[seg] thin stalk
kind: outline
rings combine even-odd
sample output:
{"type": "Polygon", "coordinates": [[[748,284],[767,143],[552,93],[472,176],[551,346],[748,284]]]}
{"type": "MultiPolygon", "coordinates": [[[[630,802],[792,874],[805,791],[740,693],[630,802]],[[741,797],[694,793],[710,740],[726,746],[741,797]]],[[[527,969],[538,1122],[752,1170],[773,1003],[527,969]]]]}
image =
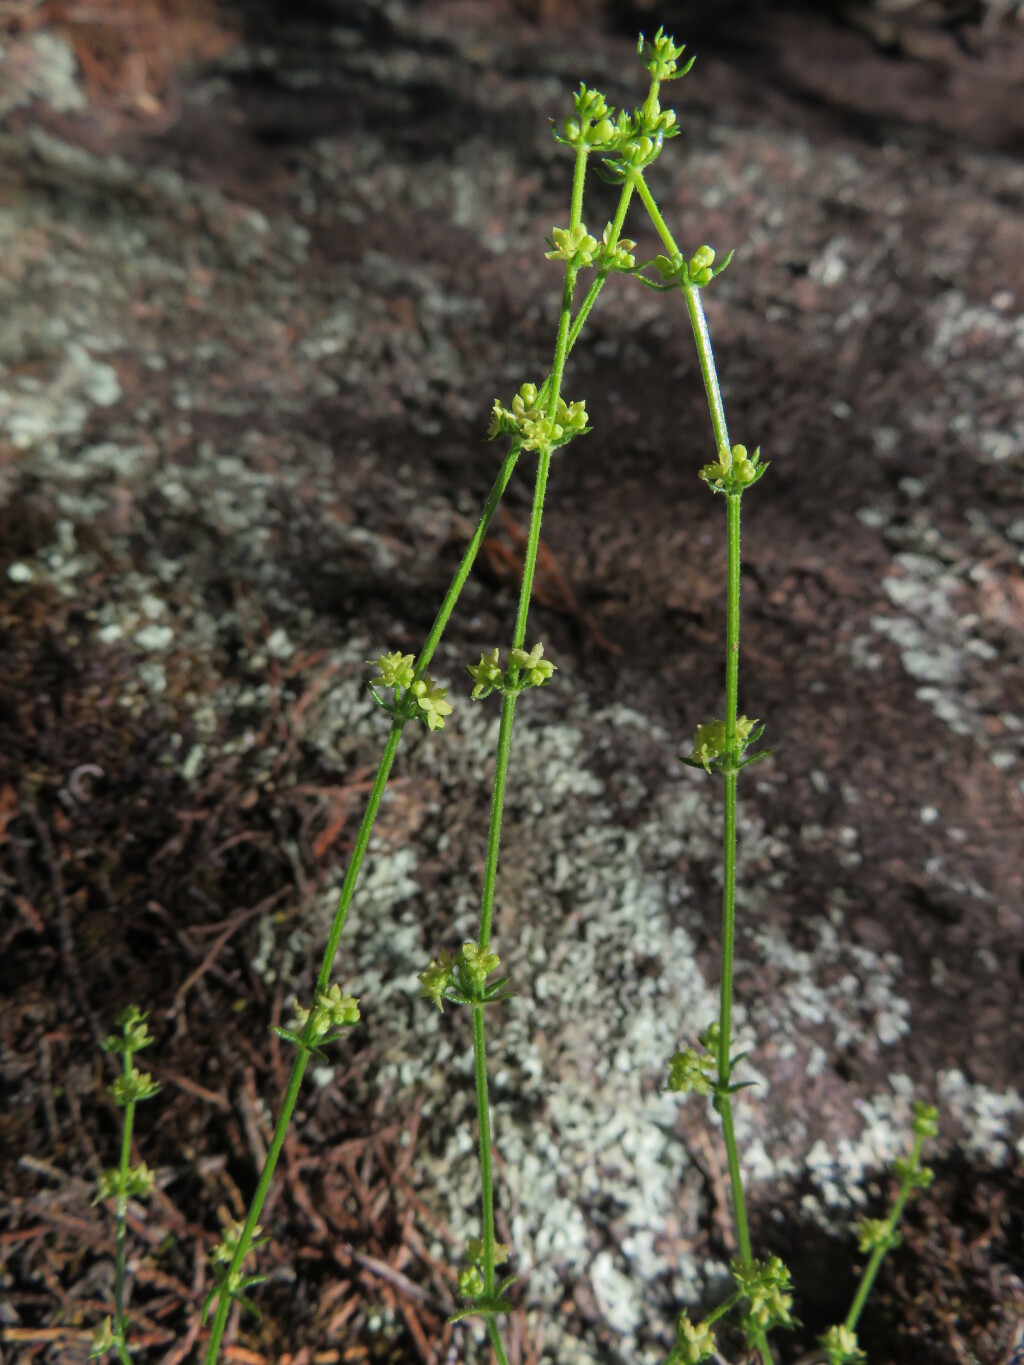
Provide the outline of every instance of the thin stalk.
{"type": "MultiPolygon", "coordinates": [[[[488,1082],[486,1065],[484,1007],[473,1005],[474,1060],[482,1190],[483,1271],[486,1297],[492,1297],[495,1285],[494,1264],[495,1248],[493,1186],[488,1082]]],[[[481,897],[478,941],[481,948],[489,946],[508,767],[515,710],[515,695],[503,695],[492,795],[484,879],[481,897]]],[[[549,448],[540,450],[512,648],[523,648],[540,540],[541,525],[551,456],[549,448]]],[[[546,390],[548,416],[556,413],[568,350],[577,267],[569,263],[566,270],[554,358],[546,390]]],[[[580,224],[587,155],[586,147],[578,150],[575,162],[570,220],[570,231],[580,224]]],[[[488,1333],[501,1362],[506,1360],[497,1325],[488,1318],[488,1333]]],[[[616,217],[620,228],[628,204],[628,195],[623,194],[616,217]]]]}
{"type": "Polygon", "coordinates": [[[501,1340],[500,1333],[493,1319],[488,1319],[487,1329],[490,1342],[493,1348],[498,1365],[508,1365],[508,1360],[501,1340]]]}
{"type": "MultiPolygon", "coordinates": [[[[745,1196],[729,1091],[731,1071],[731,1014],[733,987],[735,920],[737,775],[735,768],[738,689],[740,605],[740,495],[727,496],[728,515],[728,557],[725,749],[730,761],[724,775],[722,946],[722,976],[720,990],[720,1031],[715,1105],[721,1116],[728,1165],[738,1248],[743,1266],[753,1261],[745,1196]]],[[[692,328],[720,461],[729,468],[732,461],[726,418],[709,331],[698,288],[681,286],[692,328]]],[[[642,176],[638,176],[636,188],[669,255],[679,257],[681,252],[642,176]]],[[[764,1332],[756,1335],[755,1343],[767,1365],[772,1365],[773,1357],[764,1332]]]]}
{"type": "MultiPolygon", "coordinates": [[[[371,793],[359,829],[317,981],[317,990],[326,990],[339,941],[344,927],[355,886],[401,737],[403,722],[396,720],[391,726],[371,793]]],[[[255,1193],[250,1204],[236,1250],[225,1276],[226,1283],[239,1272],[252,1241],[294,1111],[310,1053],[302,1046],[297,1052],[273,1135],[255,1193]]],[[[231,1295],[224,1291],[219,1298],[205,1357],[207,1365],[212,1365],[217,1359],[231,1304],[231,1295]]]]}
{"type": "MultiPolygon", "coordinates": [[[[845,1322],[846,1329],[854,1331],[889,1247],[884,1243],[875,1247],[865,1269],[845,1322]]],[[[911,1180],[904,1178],[887,1222],[889,1234],[894,1232],[914,1186],[911,1180]]],[[[919,1169],[925,1138],[916,1134],[910,1160],[914,1170],[919,1169]]]]}
{"type": "Polygon", "coordinates": [[[491,1138],[485,1044],[484,1009],[483,1004],[473,1004],[472,1011],[475,1080],[479,1122],[479,1149],[483,1190],[482,1209],[485,1296],[493,1296],[495,1284],[495,1242],[491,1138]]]}
{"type": "MultiPolygon", "coordinates": [[[[117,1222],[116,1235],[114,1296],[115,1300],[114,1337],[119,1358],[127,1365],[130,1361],[125,1340],[127,1326],[125,1312],[126,1251],[127,1231],[127,1190],[136,1103],[130,1100],[125,1106],[119,1166],[119,1180],[116,1213],[117,1222]]],[[[126,1050],[122,1054],[123,1075],[130,1077],[133,1068],[132,1054],[126,1050]]]]}
{"type": "MultiPolygon", "coordinates": [[[[729,438],[723,402],[708,329],[699,291],[692,287],[683,287],[683,292],[697,348],[718,451],[729,451],[729,438]]],[[[663,243],[671,256],[682,256],[681,252],[663,218],[644,179],[639,175],[636,188],[663,243]]]]}

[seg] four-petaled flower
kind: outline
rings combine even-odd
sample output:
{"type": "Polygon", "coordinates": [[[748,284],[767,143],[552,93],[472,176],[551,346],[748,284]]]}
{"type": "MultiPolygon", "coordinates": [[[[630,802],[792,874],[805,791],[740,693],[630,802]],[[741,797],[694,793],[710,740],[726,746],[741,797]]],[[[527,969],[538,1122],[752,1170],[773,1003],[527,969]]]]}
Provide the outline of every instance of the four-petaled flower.
{"type": "Polygon", "coordinates": [[[478,665],[468,665],[467,669],[475,683],[471,695],[474,700],[481,698],[501,685],[503,681],[503,672],[499,663],[499,650],[497,646],[488,654],[482,654],[478,665]]]}
{"type": "Polygon", "coordinates": [[[417,975],[421,985],[421,996],[434,1002],[443,1014],[443,1001],[445,993],[451,983],[455,964],[452,954],[447,950],[442,950],[437,961],[431,959],[429,966],[417,975]]]}
{"type": "Polygon", "coordinates": [[[372,680],[372,685],[394,688],[407,688],[412,685],[414,678],[414,656],[410,654],[403,655],[399,652],[390,652],[367,662],[379,669],[379,676],[372,680]]]}
{"type": "Polygon", "coordinates": [[[587,267],[593,264],[598,254],[599,245],[596,239],[588,233],[583,224],[578,224],[572,228],[566,229],[555,227],[552,233],[552,250],[544,254],[548,260],[560,259],[569,266],[578,269],[587,267]]]}
{"type": "Polygon", "coordinates": [[[509,663],[516,668],[525,673],[527,682],[532,686],[539,686],[549,681],[556,667],[543,657],[543,644],[538,642],[529,652],[522,649],[512,649],[509,653],[509,663]]]}
{"type": "Polygon", "coordinates": [[[437,684],[427,676],[413,682],[409,690],[414,697],[418,708],[423,712],[422,718],[432,732],[444,728],[445,717],[452,713],[452,706],[445,700],[448,689],[437,684]]]}

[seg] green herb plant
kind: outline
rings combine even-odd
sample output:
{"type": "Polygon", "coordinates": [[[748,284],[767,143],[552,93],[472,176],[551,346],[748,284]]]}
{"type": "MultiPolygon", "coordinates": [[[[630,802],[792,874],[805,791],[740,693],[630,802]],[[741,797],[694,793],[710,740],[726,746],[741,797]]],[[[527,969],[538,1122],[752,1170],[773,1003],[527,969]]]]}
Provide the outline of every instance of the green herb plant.
{"type": "Polygon", "coordinates": [[[123,1113],[119,1164],[101,1173],[94,1203],[114,1201],[116,1222],[115,1247],[114,1313],[103,1321],[94,1335],[89,1359],[106,1357],[113,1352],[124,1365],[130,1362],[127,1340],[126,1283],[127,1208],[129,1199],[145,1197],[153,1189],[154,1175],[144,1162],[132,1166],[131,1154],[136,1105],[158,1094],[159,1088],[149,1073],[140,1071],[135,1065],[134,1056],[153,1042],[144,1013],[132,1004],[119,1014],[116,1024],[120,1032],[108,1036],[102,1043],[103,1050],[121,1058],[122,1070],[110,1088],[110,1094],[123,1113]]]}
{"type": "MultiPolygon", "coordinates": [[[[698,471],[709,490],[725,499],[728,550],[725,716],[698,725],[692,747],[681,761],[722,779],[724,796],[722,939],[719,1017],[694,1046],[679,1051],[669,1062],[668,1090],[708,1096],[720,1121],[728,1165],[738,1254],[732,1264],[734,1291],[698,1323],[682,1312],[665,1365],[695,1365],[716,1355],[715,1324],[731,1323],[765,1365],[772,1365],[771,1331],[794,1326],[790,1272],[776,1255],[760,1261],[753,1252],[733,1116],[733,1097],[749,1083],[733,1079],[744,1055],[733,1051],[732,1023],[738,776],[769,753],[755,748],[765,726],[739,713],[740,539],[742,498],[769,470],[760,453],[730,439],[701,292],[730,264],[706,244],[689,255],[678,246],[647,183],[648,173],[679,128],[675,112],[660,105],[661,86],[689,72],[683,49],[661,30],[637,49],[649,78],[647,96],[637,110],[613,110],[602,93],[582,85],[573,98],[573,112],[554,133],[574,158],[568,226],[554,228],[547,257],[563,267],[562,296],[550,371],[540,384],[524,382],[508,405],[495,401],[488,435],[508,448],[465,553],[419,655],[385,652],[376,659],[370,691],[390,720],[383,752],[357,835],[309,1008],[296,1005],[294,1024],[275,1031],[296,1053],[265,1162],[245,1219],[227,1229],[214,1252],[214,1284],[202,1312],[214,1310],[205,1352],[206,1365],[217,1365],[232,1304],[256,1310],[248,1293],[263,1277],[245,1272],[245,1260],[258,1246],[259,1222],[308,1063],[359,1021],[358,1002],[331,980],[340,941],[372,832],[406,725],[414,722],[440,732],[452,710],[447,688],[430,676],[429,666],[509,481],[524,454],[533,458],[534,491],[517,609],[509,647],[496,647],[468,667],[474,700],[501,699],[477,938],[439,952],[419,974],[422,996],[443,1011],[447,1003],[470,1013],[479,1142],[481,1235],[470,1240],[457,1278],[465,1306],[450,1319],[481,1318],[498,1365],[508,1364],[501,1328],[515,1276],[504,1272],[511,1250],[496,1241],[486,1039],[488,1021],[513,992],[493,943],[492,926],[504,807],[517,705],[524,693],[548,684],[555,670],[540,643],[525,642],[552,456],[590,430],[585,404],[562,397],[566,362],[609,275],[631,275],[650,288],[681,293],[695,342],[710,412],[715,458],[698,471]],[[591,167],[619,189],[618,205],[598,237],[583,220],[585,181],[591,167]],[[639,199],[665,250],[638,266],[634,242],[621,234],[634,195],[639,199]],[[590,280],[580,303],[576,301],[583,274],[590,280]]],[[[923,1143],[937,1131],[935,1110],[915,1104],[913,1151],[896,1168],[900,1188],[888,1218],[863,1222],[859,1241],[869,1260],[847,1318],[821,1338],[830,1365],[863,1361],[855,1330],[883,1257],[898,1239],[896,1227],[909,1195],[932,1178],[921,1162],[923,1143]]],[[[142,1179],[126,1165],[135,1100],[144,1097],[130,1054],[149,1040],[137,1011],[123,1017],[124,1038],[107,1044],[125,1055],[125,1135],[121,1168],[105,1178],[104,1195],[118,1195],[119,1228],[116,1309],[93,1353],[114,1350],[126,1361],[124,1305],[124,1203],[142,1179]]]]}

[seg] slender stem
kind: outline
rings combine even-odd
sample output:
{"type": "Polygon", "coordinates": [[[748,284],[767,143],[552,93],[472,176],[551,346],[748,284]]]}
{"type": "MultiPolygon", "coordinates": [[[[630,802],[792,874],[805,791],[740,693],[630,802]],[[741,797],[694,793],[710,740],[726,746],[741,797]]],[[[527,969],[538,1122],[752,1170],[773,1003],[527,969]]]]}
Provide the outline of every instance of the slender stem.
{"type": "MultiPolygon", "coordinates": [[[[317,980],[317,991],[327,988],[339,941],[344,927],[355,886],[401,737],[403,723],[396,720],[391,727],[366,809],[359,829],[317,980]]],[[[306,1048],[300,1047],[297,1052],[270,1145],[232,1260],[224,1278],[227,1283],[238,1274],[252,1241],[273,1177],[295,1107],[310,1054],[306,1048]]],[[[217,1359],[231,1304],[231,1294],[222,1291],[219,1298],[206,1353],[206,1365],[212,1365],[217,1359]]]]}
{"type": "Polygon", "coordinates": [[[489,1318],[487,1325],[488,1335],[498,1363],[498,1365],[508,1365],[508,1360],[501,1339],[499,1330],[494,1320],[489,1318]]]}
{"type": "Polygon", "coordinates": [[[475,1079],[479,1126],[479,1150],[483,1191],[482,1208],[485,1296],[493,1296],[495,1281],[495,1245],[491,1138],[485,1043],[484,1008],[483,1004],[473,1004],[472,1011],[475,1079]]]}
{"type": "MultiPolygon", "coordinates": [[[[126,1328],[125,1313],[125,1285],[127,1222],[127,1190],[131,1147],[136,1105],[135,1101],[129,1101],[125,1106],[120,1155],[116,1215],[117,1219],[115,1263],[115,1311],[114,1334],[118,1344],[119,1354],[123,1351],[126,1328]]],[[[122,1054],[123,1075],[129,1078],[133,1069],[132,1054],[126,1049],[122,1054]]]]}
{"type": "MultiPolygon", "coordinates": [[[[486,1297],[494,1295],[494,1207],[489,1100],[485,1045],[484,1005],[472,1005],[475,1073],[482,1193],[483,1270],[486,1297]]],[[[484,879],[481,897],[478,943],[484,949],[490,942],[502,820],[516,701],[514,694],[503,695],[493,786],[484,879]]],[[[523,647],[539,547],[542,517],[551,457],[551,450],[543,447],[540,451],[512,647],[518,649],[523,647]]],[[[548,416],[557,410],[569,344],[573,299],[578,268],[571,264],[567,266],[552,369],[545,386],[548,416]]],[[[574,171],[570,231],[581,222],[587,149],[578,151],[574,171]]],[[[497,1325],[489,1317],[487,1330],[500,1362],[507,1364],[497,1325]]],[[[620,229],[628,203],[628,197],[624,192],[616,218],[620,229]]]]}
{"type": "MultiPolygon", "coordinates": [[[[682,290],[689,315],[697,348],[718,451],[729,451],[729,438],[723,402],[708,329],[699,289],[686,285],[682,290]]],[[[651,193],[642,176],[638,176],[636,188],[663,243],[671,256],[681,256],[682,254],[664,220],[651,193]]]]}
{"type": "MultiPolygon", "coordinates": [[[[884,1242],[875,1247],[865,1269],[845,1322],[846,1329],[854,1331],[884,1259],[890,1247],[884,1242]]],[[[913,1187],[912,1180],[905,1178],[902,1182],[887,1223],[889,1235],[894,1232],[913,1187]]],[[[920,1167],[924,1138],[916,1135],[910,1160],[914,1171],[920,1167]]]]}
{"type": "Polygon", "coordinates": [[[491,521],[510,479],[520,454],[520,444],[513,443],[502,465],[498,475],[488,495],[476,529],[465,551],[419,656],[415,668],[415,675],[418,679],[426,670],[436,649],[460,594],[468,578],[477,554],[489,528],[491,521]]]}
{"type": "MultiPolygon", "coordinates": [[[[740,603],[740,495],[728,495],[728,617],[727,628],[725,748],[729,763],[724,775],[722,955],[722,975],[720,991],[720,1031],[715,1105],[721,1116],[727,1156],[738,1247],[742,1264],[749,1265],[753,1261],[748,1218],[729,1090],[731,1070],[731,1025],[735,924],[737,774],[735,767],[738,690],[740,603]]],[[[692,286],[681,286],[696,346],[720,461],[728,467],[732,464],[728,430],[713,350],[699,290],[692,286]]],[[[669,255],[679,257],[681,252],[642,176],[638,176],[636,188],[669,255]]],[[[755,1334],[755,1343],[766,1365],[772,1365],[773,1357],[764,1332],[755,1334]]]]}

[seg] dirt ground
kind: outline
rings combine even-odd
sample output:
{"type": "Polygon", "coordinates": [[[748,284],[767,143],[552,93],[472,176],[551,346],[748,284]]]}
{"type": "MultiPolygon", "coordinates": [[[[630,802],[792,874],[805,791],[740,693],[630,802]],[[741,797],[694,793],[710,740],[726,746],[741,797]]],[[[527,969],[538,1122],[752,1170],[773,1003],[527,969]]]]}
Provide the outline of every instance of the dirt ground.
{"type": "MultiPolygon", "coordinates": [[[[469,2],[252,5],[230,12],[183,2],[129,10],[134,28],[59,5],[14,7],[0,53],[0,637],[0,1359],[80,1362],[111,1297],[113,1227],[91,1184],[116,1151],[117,1118],[98,1041],[130,1000],[150,1009],[159,1097],[140,1111],[137,1150],[159,1176],[150,1205],[132,1209],[132,1310],[140,1358],[169,1365],[199,1357],[209,1249],[254,1188],[289,1059],[270,1031],[309,990],[385,729],[365,690],[366,658],[422,642],[499,463],[484,437],[491,403],[549,366],[560,285],[543,240],[568,213],[568,162],[548,132],[581,77],[633,102],[636,13],[525,12],[469,2]]],[[[1024,763],[1024,103],[1024,29],[1010,22],[952,29],[909,18],[886,40],[816,11],[729,10],[715,23],[682,7],[655,16],[695,43],[700,61],[673,93],[683,127],[651,181],[683,242],[738,251],[706,299],[734,439],[760,445],[773,467],[745,502],[742,709],[766,719],[774,758],[743,781],[737,1016],[759,1083],[739,1105],[756,1240],[791,1264],[803,1326],[779,1351],[794,1361],[849,1304],[858,1264],[850,1227],[886,1204],[886,1165],[905,1145],[910,1091],[941,1106],[935,1185],[915,1204],[863,1324],[872,1365],[1009,1365],[1024,1348],[1024,1007],[1024,763]]],[[[666,1059],[713,1017],[718,950],[717,791],[673,757],[721,706],[725,516],[695,474],[713,452],[700,378],[679,302],[613,279],[571,359],[567,391],[587,399],[594,430],[554,464],[531,630],[560,668],[552,687],[520,707],[495,926],[519,994],[492,1042],[500,1229],[523,1272],[509,1338],[514,1363],[660,1361],[674,1309],[715,1300],[733,1250],[721,1154],[708,1113],[662,1094],[666,1059]]],[[[467,1029],[416,999],[415,972],[472,928],[486,824],[494,712],[470,703],[463,667],[510,632],[532,482],[523,462],[436,659],[457,708],[444,735],[407,734],[339,961],[338,976],[364,1001],[364,1023],[307,1087],[267,1215],[261,1322],[240,1321],[227,1358],[252,1363],[488,1360],[473,1333],[443,1326],[476,1204],[467,1029]]],[[[612,191],[597,187],[587,221],[603,224],[612,191]]]]}

